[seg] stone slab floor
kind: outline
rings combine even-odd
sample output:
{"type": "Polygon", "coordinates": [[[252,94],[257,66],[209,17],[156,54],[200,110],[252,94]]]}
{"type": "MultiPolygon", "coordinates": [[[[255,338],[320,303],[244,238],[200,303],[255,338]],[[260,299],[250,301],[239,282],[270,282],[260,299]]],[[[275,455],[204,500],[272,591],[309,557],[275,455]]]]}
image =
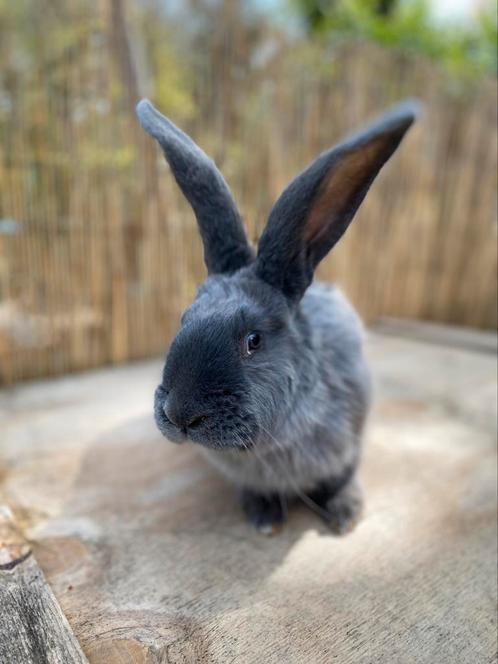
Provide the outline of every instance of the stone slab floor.
{"type": "Polygon", "coordinates": [[[35,557],[91,664],[225,663],[472,664],[496,662],[496,500],[496,355],[371,333],[368,347],[377,386],[375,407],[369,427],[362,475],[367,497],[365,516],[352,534],[341,538],[333,536],[305,506],[296,508],[282,533],[270,539],[256,534],[244,522],[230,488],[191,447],[168,444],[155,429],[151,416],[153,391],[162,367],[159,360],[19,386],[0,392],[0,503],[9,505],[34,550],[35,557]]]}

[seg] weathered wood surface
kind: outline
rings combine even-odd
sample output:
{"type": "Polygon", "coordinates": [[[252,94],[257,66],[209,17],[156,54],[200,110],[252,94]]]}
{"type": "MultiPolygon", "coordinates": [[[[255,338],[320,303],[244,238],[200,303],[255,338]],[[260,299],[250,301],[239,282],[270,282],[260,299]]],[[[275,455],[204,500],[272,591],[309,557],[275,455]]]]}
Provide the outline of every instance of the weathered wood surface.
{"type": "Polygon", "coordinates": [[[33,556],[29,545],[15,526],[10,511],[5,506],[0,509],[0,664],[88,664],[70,627],[33,556]]]}
{"type": "Polygon", "coordinates": [[[376,404],[368,434],[363,475],[368,501],[365,516],[353,534],[343,538],[333,537],[306,508],[298,508],[279,537],[265,539],[252,532],[243,521],[229,488],[191,447],[168,445],[155,430],[151,417],[152,390],[160,374],[160,362],[150,362],[11,389],[0,394],[3,475],[0,491],[31,539],[38,560],[91,664],[237,663],[438,664],[491,664],[496,658],[496,357],[372,334],[369,349],[378,385],[376,404]]]}

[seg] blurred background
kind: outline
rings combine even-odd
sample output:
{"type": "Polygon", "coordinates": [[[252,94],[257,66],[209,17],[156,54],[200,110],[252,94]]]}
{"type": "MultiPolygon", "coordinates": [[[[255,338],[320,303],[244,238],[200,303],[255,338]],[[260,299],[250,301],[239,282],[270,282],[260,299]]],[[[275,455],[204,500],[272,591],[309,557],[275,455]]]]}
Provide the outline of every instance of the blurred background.
{"type": "Polygon", "coordinates": [[[321,267],[321,278],[338,281],[369,324],[387,317],[424,320],[490,330],[497,327],[497,229],[496,4],[485,0],[140,0],[17,0],[0,0],[0,384],[162,354],[205,271],[194,216],[181,196],[155,144],[139,127],[133,110],[139,97],[148,96],[214,158],[235,193],[252,241],[258,239],[271,205],[288,181],[317,154],[391,104],[410,95],[423,100],[426,114],[376,183],[347,236],[321,267]]]}

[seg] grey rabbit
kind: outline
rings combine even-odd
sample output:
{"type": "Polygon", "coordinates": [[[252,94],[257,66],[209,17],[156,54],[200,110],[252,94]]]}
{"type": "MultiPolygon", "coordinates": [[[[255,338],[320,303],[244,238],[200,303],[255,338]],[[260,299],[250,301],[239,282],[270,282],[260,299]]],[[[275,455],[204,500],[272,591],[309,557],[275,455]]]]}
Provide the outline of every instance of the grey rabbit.
{"type": "Polygon", "coordinates": [[[314,509],[338,533],[348,532],[359,518],[363,499],[356,474],[362,449],[362,435],[370,401],[370,374],[362,351],[363,331],[358,315],[337,287],[312,282],[315,268],[344,234],[377,174],[396,149],[417,115],[418,105],[410,101],[399,104],[366,129],[325,152],[295,178],[275,202],[255,253],[249,244],[235,202],[221,173],[203,151],[146,99],[136,106],[141,126],[159,142],[176,181],[195,212],[202,240],[208,276],[181,320],[181,327],[168,352],[161,383],[156,389],[154,410],[157,426],[166,438],[177,443],[192,440],[240,491],[242,506],[250,522],[260,531],[270,534],[284,521],[288,502],[297,496],[314,509]]]}

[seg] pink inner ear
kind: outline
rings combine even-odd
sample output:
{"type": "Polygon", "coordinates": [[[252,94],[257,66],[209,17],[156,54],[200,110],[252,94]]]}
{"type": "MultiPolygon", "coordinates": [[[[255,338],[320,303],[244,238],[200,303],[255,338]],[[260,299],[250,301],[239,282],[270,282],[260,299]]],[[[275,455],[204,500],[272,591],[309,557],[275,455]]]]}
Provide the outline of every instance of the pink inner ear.
{"type": "Polygon", "coordinates": [[[305,242],[309,245],[313,245],[330,232],[335,223],[341,220],[342,215],[346,213],[349,207],[363,187],[369,184],[376,164],[385,142],[380,138],[358,149],[343,156],[331,169],[322,182],[317,195],[309,212],[304,235],[305,242]]]}

